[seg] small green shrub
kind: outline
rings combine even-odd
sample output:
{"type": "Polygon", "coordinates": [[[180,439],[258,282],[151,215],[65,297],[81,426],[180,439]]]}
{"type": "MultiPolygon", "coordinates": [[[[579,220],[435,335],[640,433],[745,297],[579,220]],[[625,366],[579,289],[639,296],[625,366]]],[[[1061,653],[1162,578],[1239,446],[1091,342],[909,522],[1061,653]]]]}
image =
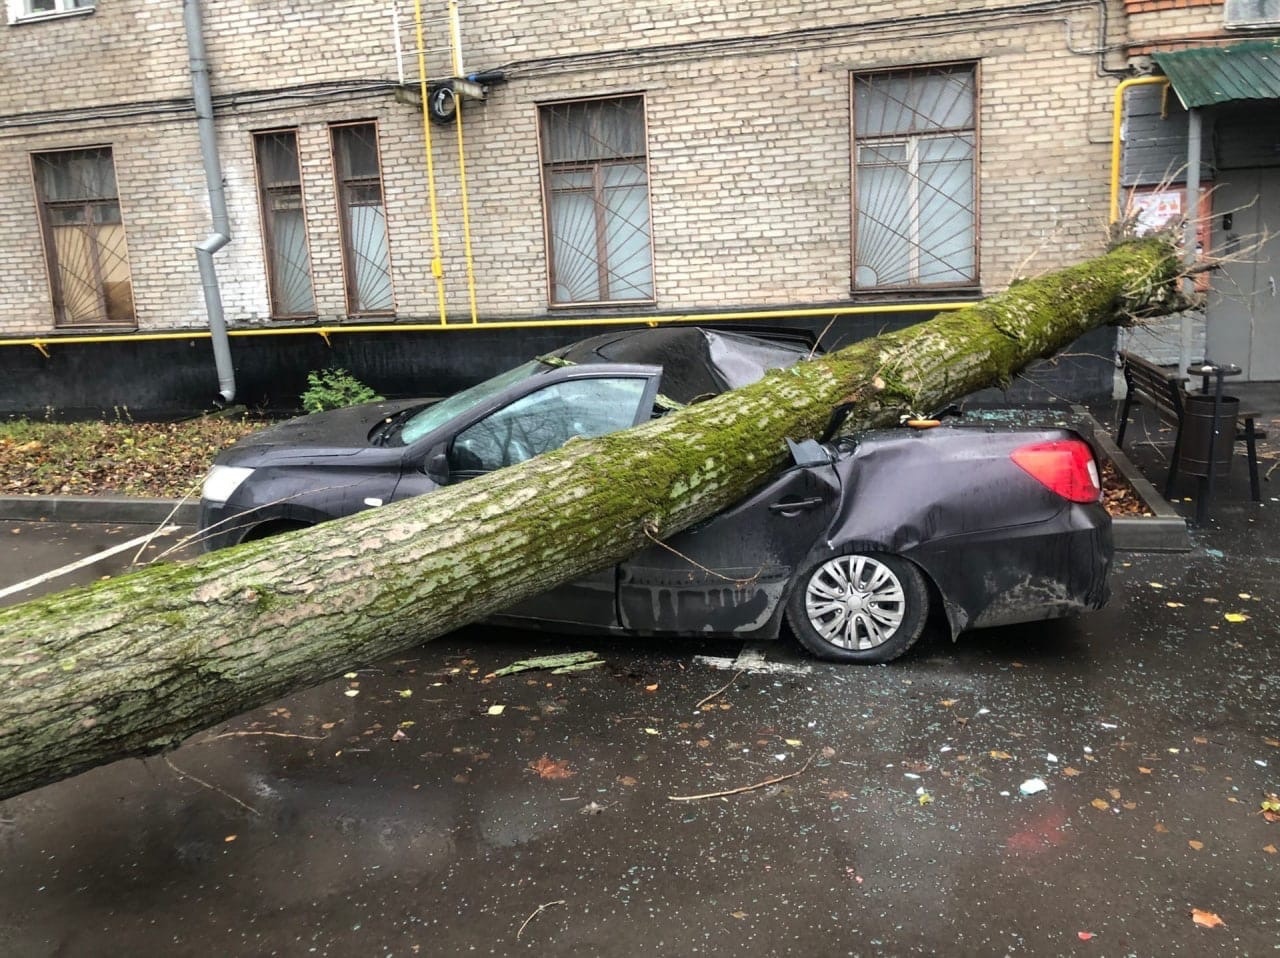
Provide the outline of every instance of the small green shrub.
{"type": "Polygon", "coordinates": [[[300,396],[302,407],[307,413],[311,413],[340,408],[365,402],[378,401],[384,398],[342,368],[331,368],[320,372],[312,371],[307,376],[308,388],[300,396]]]}

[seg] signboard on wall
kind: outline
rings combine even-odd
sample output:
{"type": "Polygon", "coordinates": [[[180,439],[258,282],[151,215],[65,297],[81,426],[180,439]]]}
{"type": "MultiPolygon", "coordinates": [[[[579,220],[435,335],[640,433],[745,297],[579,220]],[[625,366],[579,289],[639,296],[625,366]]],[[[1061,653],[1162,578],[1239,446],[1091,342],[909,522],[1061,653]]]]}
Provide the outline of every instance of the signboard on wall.
{"type": "MultiPolygon", "coordinates": [[[[1135,188],[1129,195],[1126,212],[1126,219],[1133,218],[1137,235],[1147,235],[1158,230],[1175,228],[1180,230],[1185,218],[1184,211],[1186,196],[1186,189],[1149,189],[1135,188]]],[[[1199,259],[1211,245],[1212,208],[1211,203],[1212,187],[1201,187],[1197,213],[1196,236],[1196,254],[1199,259]]],[[[1195,287],[1199,293],[1209,290],[1209,273],[1197,273],[1195,287]]]]}

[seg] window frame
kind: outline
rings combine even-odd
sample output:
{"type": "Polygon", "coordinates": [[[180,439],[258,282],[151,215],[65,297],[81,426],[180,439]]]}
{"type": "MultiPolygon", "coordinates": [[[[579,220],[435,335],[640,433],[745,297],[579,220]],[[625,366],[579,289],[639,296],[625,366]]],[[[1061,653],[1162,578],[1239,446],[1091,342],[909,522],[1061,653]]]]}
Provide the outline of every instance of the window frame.
{"type": "Polygon", "coordinates": [[[115,148],[109,142],[29,152],[29,161],[46,275],[53,312],[54,329],[114,328],[136,329],[138,325],[136,299],[133,291],[134,277],[128,251],[127,231],[115,165],[115,148]],[[58,255],[55,228],[50,212],[55,209],[68,210],[78,208],[85,210],[85,225],[101,225],[93,211],[105,205],[114,205],[119,216],[119,225],[123,239],[124,262],[128,271],[129,294],[129,316],[125,319],[112,320],[108,303],[107,281],[99,254],[100,245],[95,236],[89,246],[93,283],[98,309],[94,319],[78,322],[67,316],[66,291],[62,277],[63,265],[58,255]],[[38,165],[42,158],[63,154],[85,153],[99,150],[107,151],[116,188],[113,197],[86,197],[75,200],[51,200],[47,198],[38,165]]]}
{"type": "MultiPolygon", "coordinates": [[[[982,264],[981,223],[981,164],[982,148],[981,125],[982,85],[981,61],[976,60],[949,61],[898,65],[850,71],[848,88],[849,108],[850,219],[849,280],[851,295],[891,296],[905,298],[933,295],[942,290],[969,292],[981,289],[982,264]],[[966,133],[972,136],[972,197],[973,261],[971,274],[966,280],[923,283],[917,279],[903,284],[860,285],[857,281],[858,261],[858,187],[859,145],[883,145],[893,143],[918,148],[920,142],[932,137],[966,133]],[[859,137],[857,131],[856,99],[858,79],[883,74],[922,74],[950,68],[966,68],[971,71],[973,82],[972,125],[964,127],[941,127],[913,133],[859,137]]],[[[911,224],[915,237],[922,233],[917,211],[911,224]]],[[[911,247],[918,252],[921,245],[917,242],[911,247]]]]}
{"type": "Polygon", "coordinates": [[[396,305],[390,225],[387,208],[384,169],[381,147],[381,129],[376,119],[337,122],[329,124],[329,145],[338,217],[344,285],[345,302],[348,315],[352,317],[373,316],[385,317],[396,315],[396,305]],[[337,134],[339,130],[363,126],[372,127],[378,168],[376,180],[383,217],[387,280],[392,301],[388,308],[377,310],[358,310],[358,293],[355,249],[350,234],[348,210],[345,200],[347,186],[351,183],[369,184],[373,182],[373,177],[350,177],[344,180],[338,153],[337,134]]]}
{"type": "MultiPolygon", "coordinates": [[[[657,274],[654,252],[653,214],[647,97],[643,91],[626,91],[593,96],[543,101],[536,103],[536,131],[546,265],[546,301],[550,310],[565,310],[616,307],[652,306],[657,302],[657,274]],[[605,205],[601,200],[605,186],[602,171],[608,165],[641,164],[644,170],[644,199],[648,220],[648,251],[650,275],[650,296],[623,299],[605,298],[591,300],[557,301],[556,294],[555,240],[553,235],[552,198],[555,192],[551,184],[551,173],[591,171],[592,175],[591,189],[596,217],[596,266],[600,289],[608,290],[608,258],[604,244],[607,231],[601,228],[605,205]],[[644,148],[643,156],[618,157],[607,160],[553,161],[546,159],[544,134],[547,111],[557,108],[583,104],[625,100],[638,99],[641,125],[640,138],[644,148]]],[[[582,192],[576,189],[562,192],[582,192]]]]}
{"type": "Polygon", "coordinates": [[[27,8],[31,0],[6,0],[8,19],[10,25],[71,17],[90,15],[95,12],[98,0],[89,0],[86,6],[74,6],[79,0],[54,0],[55,9],[50,11],[32,11],[27,8]]]}
{"type": "MultiPolygon", "coordinates": [[[[1247,19],[1239,15],[1233,16],[1233,10],[1238,11],[1239,7],[1231,0],[1224,0],[1223,7],[1223,25],[1225,30],[1238,31],[1261,30],[1276,27],[1280,22],[1280,3],[1271,0],[1271,4],[1275,9],[1274,15],[1251,19],[1247,19]]],[[[1268,1],[1263,0],[1264,4],[1268,1]]]]}
{"type": "Polygon", "coordinates": [[[251,130],[251,152],[253,160],[262,246],[264,272],[266,277],[270,319],[274,321],[293,321],[317,318],[318,314],[314,262],[311,244],[311,231],[306,200],[306,179],[301,157],[301,140],[298,126],[251,130]],[[302,223],[307,259],[307,270],[311,291],[311,311],[292,313],[278,309],[279,290],[273,256],[274,216],[267,201],[271,195],[283,195],[284,190],[277,188],[273,190],[266,182],[259,152],[259,143],[262,138],[287,134],[293,135],[297,165],[297,194],[302,223]]]}

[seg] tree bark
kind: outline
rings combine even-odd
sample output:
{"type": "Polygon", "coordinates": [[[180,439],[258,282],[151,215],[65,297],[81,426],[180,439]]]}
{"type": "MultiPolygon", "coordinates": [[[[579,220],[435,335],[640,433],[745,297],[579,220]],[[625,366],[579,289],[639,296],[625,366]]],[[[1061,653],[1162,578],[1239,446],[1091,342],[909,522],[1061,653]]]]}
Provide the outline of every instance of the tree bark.
{"type": "Polygon", "coordinates": [[[817,437],[837,405],[855,403],[846,430],[892,423],[902,411],[922,413],[984,386],[1007,380],[1030,361],[1052,354],[1098,324],[1120,321],[1138,309],[1159,310],[1178,268],[1176,253],[1161,240],[1127,243],[1088,263],[1026,282],[964,310],[855,345],[627,431],[585,441],[463,484],[284,536],[134,573],[0,611],[0,799],[114,760],[172,748],[193,733],[273,699],[499,611],[512,603],[610,564],[723,509],[760,484],[786,460],[785,438],[817,437]]]}

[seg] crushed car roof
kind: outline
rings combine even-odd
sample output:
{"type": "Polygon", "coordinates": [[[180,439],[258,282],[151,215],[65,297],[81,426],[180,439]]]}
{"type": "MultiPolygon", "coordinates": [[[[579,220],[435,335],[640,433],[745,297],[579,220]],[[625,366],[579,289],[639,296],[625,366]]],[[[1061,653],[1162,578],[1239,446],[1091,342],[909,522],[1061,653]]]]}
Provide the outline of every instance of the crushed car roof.
{"type": "Polygon", "coordinates": [[[814,349],[812,339],[805,332],[752,334],[696,326],[670,326],[656,328],[605,333],[563,348],[550,354],[552,358],[572,363],[584,364],[605,362],[656,365],[663,367],[662,393],[677,402],[687,403],[756,382],[770,369],[788,367],[810,356],[814,349]]]}

